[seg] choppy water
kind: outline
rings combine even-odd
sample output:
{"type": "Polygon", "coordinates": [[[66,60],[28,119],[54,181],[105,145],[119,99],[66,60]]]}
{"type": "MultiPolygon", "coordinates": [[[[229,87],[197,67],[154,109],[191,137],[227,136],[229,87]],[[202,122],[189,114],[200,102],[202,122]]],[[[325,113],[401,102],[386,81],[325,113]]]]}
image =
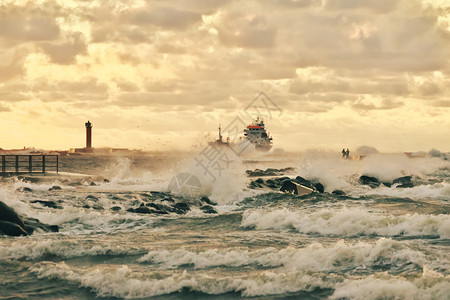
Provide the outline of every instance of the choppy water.
{"type": "Polygon", "coordinates": [[[47,181],[31,183],[20,180],[10,180],[1,184],[0,199],[22,215],[37,218],[43,222],[61,226],[58,233],[37,232],[27,237],[0,237],[0,299],[32,298],[37,299],[59,298],[64,299],[126,298],[195,299],[250,297],[269,299],[299,298],[312,299],[450,299],[450,162],[439,157],[409,159],[401,155],[375,155],[360,161],[345,161],[328,153],[313,151],[287,159],[260,157],[250,162],[242,162],[205,188],[206,195],[218,204],[215,208],[219,214],[204,214],[194,203],[199,199],[181,199],[193,204],[191,211],[183,215],[172,213],[165,215],[139,214],[126,211],[130,207],[161,200],[173,175],[190,164],[188,160],[171,157],[160,158],[148,157],[121,158],[111,157],[62,157],[63,171],[98,175],[84,181],[65,176],[47,181]],[[244,170],[268,167],[295,167],[296,171],[287,175],[319,180],[325,187],[325,194],[316,193],[300,197],[269,190],[254,190],[247,188],[249,180],[244,170]],[[413,175],[414,187],[402,189],[382,186],[374,189],[357,183],[362,173],[387,181],[406,175],[413,175]],[[56,208],[46,207],[34,200],[54,201],[56,208]],[[329,194],[336,189],[346,191],[345,197],[329,194]],[[19,192],[19,187],[30,187],[32,192],[19,192]],[[47,190],[54,185],[61,186],[61,190],[47,190]],[[103,183],[102,178],[108,178],[111,182],[103,183]],[[88,185],[93,180],[97,186],[88,185]]]}

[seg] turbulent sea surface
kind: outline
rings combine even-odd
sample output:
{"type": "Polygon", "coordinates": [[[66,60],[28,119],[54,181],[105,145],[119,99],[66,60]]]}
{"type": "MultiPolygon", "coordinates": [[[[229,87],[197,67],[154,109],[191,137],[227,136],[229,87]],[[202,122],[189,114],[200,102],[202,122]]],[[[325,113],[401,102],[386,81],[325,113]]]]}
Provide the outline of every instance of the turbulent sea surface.
{"type": "Polygon", "coordinates": [[[445,156],[409,158],[402,154],[373,154],[361,160],[343,160],[337,155],[319,151],[309,151],[302,154],[285,157],[266,155],[233,163],[215,182],[202,182],[202,194],[196,198],[168,193],[168,183],[179,172],[194,172],[189,158],[171,156],[143,157],[83,156],[61,158],[61,172],[88,174],[92,176],[62,173],[59,177],[49,176],[36,182],[21,178],[6,178],[0,185],[0,199],[21,215],[60,226],[59,232],[37,232],[25,237],[0,236],[0,299],[96,299],[100,298],[225,299],[244,297],[273,299],[450,299],[450,162],[445,156]],[[249,183],[259,177],[251,177],[244,171],[248,170],[293,167],[277,176],[300,177],[322,183],[326,192],[300,196],[282,193],[266,187],[249,188],[249,183]],[[172,205],[176,202],[186,203],[190,208],[186,213],[137,213],[134,209],[154,203],[172,205]],[[401,176],[412,176],[413,187],[399,188],[397,183],[370,187],[359,182],[360,175],[374,176],[386,184],[401,176]],[[200,196],[209,197],[216,213],[207,213],[200,209],[200,196]],[[346,195],[332,194],[333,190],[342,190],[346,195]],[[62,188],[48,191],[54,185],[62,188]]]}

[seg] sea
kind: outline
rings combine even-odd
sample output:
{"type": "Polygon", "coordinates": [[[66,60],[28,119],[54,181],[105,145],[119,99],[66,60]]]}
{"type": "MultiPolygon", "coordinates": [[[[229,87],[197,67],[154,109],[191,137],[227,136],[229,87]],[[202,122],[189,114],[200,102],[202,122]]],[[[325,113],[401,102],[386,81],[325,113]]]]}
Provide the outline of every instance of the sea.
{"type": "Polygon", "coordinates": [[[375,153],[353,159],[342,159],[341,154],[323,150],[309,150],[299,153],[260,153],[232,158],[220,169],[199,163],[198,154],[100,155],[60,156],[59,175],[33,176],[28,175],[5,178],[0,182],[0,199],[22,216],[37,219],[44,223],[59,226],[59,232],[36,231],[31,235],[19,237],[0,236],[0,299],[232,299],[241,298],[264,299],[450,299],[450,154],[435,150],[417,155],[406,155],[402,153],[375,153]],[[323,184],[324,191],[300,196],[283,192],[265,185],[253,187],[250,182],[297,176],[323,184]],[[138,207],[172,207],[179,202],[184,209],[160,213],[154,209],[138,212],[138,207]],[[376,186],[364,185],[359,178],[363,175],[374,177],[381,183],[376,186]],[[412,185],[401,187],[393,180],[410,175],[412,185]]]}

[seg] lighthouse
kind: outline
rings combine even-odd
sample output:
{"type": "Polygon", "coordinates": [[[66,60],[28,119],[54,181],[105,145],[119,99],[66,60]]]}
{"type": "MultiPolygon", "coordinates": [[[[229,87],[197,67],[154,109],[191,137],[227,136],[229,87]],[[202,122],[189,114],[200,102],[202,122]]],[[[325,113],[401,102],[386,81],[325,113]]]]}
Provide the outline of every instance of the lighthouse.
{"type": "Polygon", "coordinates": [[[86,148],[88,149],[92,148],[92,124],[88,121],[89,122],[85,123],[86,131],[86,148]]]}

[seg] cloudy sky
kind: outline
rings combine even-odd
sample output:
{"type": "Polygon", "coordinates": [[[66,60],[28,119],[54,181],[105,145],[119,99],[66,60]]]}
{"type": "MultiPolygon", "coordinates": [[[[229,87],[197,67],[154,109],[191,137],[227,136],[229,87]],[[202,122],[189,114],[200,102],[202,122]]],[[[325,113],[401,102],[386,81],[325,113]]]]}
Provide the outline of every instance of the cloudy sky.
{"type": "Polygon", "coordinates": [[[369,145],[384,151],[450,150],[450,0],[269,0],[265,1],[217,0],[176,0],[164,1],[114,0],[56,0],[50,1],[0,0],[0,148],[20,148],[24,146],[51,149],[65,149],[85,146],[84,123],[89,119],[93,124],[93,147],[105,146],[139,148],[151,150],[188,149],[210,131],[214,138],[219,121],[224,126],[245,112],[245,108],[261,91],[281,110],[266,116],[266,123],[274,139],[274,147],[292,151],[313,148],[341,149],[369,145]]]}

